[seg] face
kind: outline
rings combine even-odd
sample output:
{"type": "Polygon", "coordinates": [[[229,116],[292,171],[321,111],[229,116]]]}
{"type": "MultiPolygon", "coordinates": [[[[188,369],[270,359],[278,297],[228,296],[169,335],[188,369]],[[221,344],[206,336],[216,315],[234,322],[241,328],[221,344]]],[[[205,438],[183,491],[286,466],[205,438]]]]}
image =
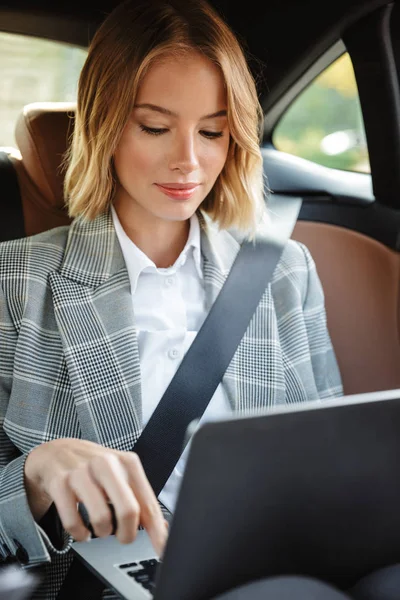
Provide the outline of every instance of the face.
{"type": "Polygon", "coordinates": [[[212,188],[225,163],[229,145],[229,132],[226,111],[226,97],[223,78],[218,68],[209,59],[194,53],[189,56],[165,59],[152,65],[145,76],[138,91],[135,107],[122,135],[114,156],[114,162],[119,185],[115,200],[115,205],[119,214],[123,213],[124,219],[142,223],[160,221],[172,223],[183,222],[190,218],[200,205],[212,188]]]}

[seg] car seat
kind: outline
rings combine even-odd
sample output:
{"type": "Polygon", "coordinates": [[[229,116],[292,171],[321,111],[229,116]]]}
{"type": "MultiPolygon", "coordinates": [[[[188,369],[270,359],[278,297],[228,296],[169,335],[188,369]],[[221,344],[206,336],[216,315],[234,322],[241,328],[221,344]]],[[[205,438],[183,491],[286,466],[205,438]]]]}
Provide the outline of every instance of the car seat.
{"type": "MultiPolygon", "coordinates": [[[[63,200],[63,173],[61,167],[62,159],[67,147],[69,137],[73,130],[74,109],[76,105],[69,103],[35,103],[25,106],[16,124],[15,135],[18,149],[6,148],[7,154],[13,165],[18,179],[23,220],[23,231],[29,236],[70,222],[63,200]]],[[[0,180],[2,175],[0,167],[0,180]]]]}
{"type": "Polygon", "coordinates": [[[306,245],[314,258],[324,291],[329,330],[338,361],[346,394],[400,388],[399,288],[400,280],[400,254],[367,236],[346,228],[323,223],[298,221],[292,237],[306,245]]]}

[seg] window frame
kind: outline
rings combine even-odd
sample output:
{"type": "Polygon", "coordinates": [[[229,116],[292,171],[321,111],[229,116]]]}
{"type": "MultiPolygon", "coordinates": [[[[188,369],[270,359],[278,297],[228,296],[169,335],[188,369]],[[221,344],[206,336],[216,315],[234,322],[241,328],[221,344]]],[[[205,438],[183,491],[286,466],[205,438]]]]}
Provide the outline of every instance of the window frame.
{"type": "Polygon", "coordinates": [[[29,10],[13,10],[0,7],[0,31],[12,34],[20,34],[72,45],[87,49],[91,38],[96,30],[98,23],[92,21],[79,19],[64,15],[51,15],[29,10]]]}
{"type": "MultiPolygon", "coordinates": [[[[295,95],[289,104],[285,108],[276,121],[269,134],[270,140],[270,144],[278,151],[286,152],[277,146],[275,136],[280,125],[290,111],[307,91],[317,82],[318,78],[324,74],[326,70],[334,66],[337,61],[346,56],[350,63],[353,69],[351,57],[348,51],[342,42],[343,51],[334,60],[330,62],[302,87],[301,91],[295,95]]],[[[333,164],[328,164],[328,159],[324,162],[312,159],[293,152],[287,151],[290,154],[302,158],[319,165],[332,169],[354,173],[371,174],[371,170],[360,170],[340,167],[333,164]]],[[[361,128],[360,132],[363,136],[366,143],[366,135],[358,88],[354,72],[354,79],[356,87],[356,94],[361,113],[361,120],[360,122],[361,128]]],[[[313,124],[311,114],[310,116],[310,122],[304,121],[304,129],[313,124]]],[[[319,122],[316,118],[314,125],[318,126],[319,122]]],[[[340,48],[340,44],[337,44],[335,50],[340,48]]],[[[369,164],[369,154],[367,149],[367,156],[369,164]]],[[[324,58],[328,58],[325,54],[324,58]]],[[[309,76],[310,70],[307,74],[309,76]]]]}
{"type": "Polygon", "coordinates": [[[348,51],[342,39],[340,39],[335,43],[313,63],[311,67],[306,70],[289,89],[287,89],[271,106],[270,101],[262,104],[264,115],[263,140],[263,144],[272,144],[272,136],[275,128],[280,120],[291,105],[316,78],[342,55],[348,51]]]}

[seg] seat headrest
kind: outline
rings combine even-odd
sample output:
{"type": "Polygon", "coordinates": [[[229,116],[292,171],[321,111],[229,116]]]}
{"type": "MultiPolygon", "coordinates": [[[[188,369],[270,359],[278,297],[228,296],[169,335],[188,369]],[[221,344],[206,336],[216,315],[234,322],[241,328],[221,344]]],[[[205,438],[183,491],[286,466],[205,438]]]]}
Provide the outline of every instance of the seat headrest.
{"type": "Polygon", "coordinates": [[[64,154],[67,149],[74,125],[75,103],[43,103],[26,104],[16,124],[15,138],[22,157],[23,164],[28,174],[48,204],[57,209],[64,207],[63,190],[64,173],[60,169],[64,154]]]}

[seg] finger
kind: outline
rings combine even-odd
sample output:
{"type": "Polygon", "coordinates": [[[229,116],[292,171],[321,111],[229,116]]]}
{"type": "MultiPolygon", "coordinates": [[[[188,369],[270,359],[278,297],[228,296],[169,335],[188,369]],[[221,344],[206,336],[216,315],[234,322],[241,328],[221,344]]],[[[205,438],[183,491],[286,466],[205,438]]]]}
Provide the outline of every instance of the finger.
{"type": "Polygon", "coordinates": [[[138,455],[132,452],[121,452],[120,458],[124,465],[129,476],[130,483],[140,507],[140,521],[147,531],[154,547],[159,556],[161,555],[167,538],[167,530],[164,523],[165,520],[158,501],[148,480],[138,455]]]}
{"type": "Polygon", "coordinates": [[[90,534],[77,510],[78,499],[73,491],[69,486],[68,479],[69,479],[68,472],[56,478],[50,488],[49,492],[58,512],[59,517],[64,528],[77,541],[84,541],[90,538],[90,534]]]}
{"type": "Polygon", "coordinates": [[[110,501],[114,508],[117,524],[116,536],[121,543],[131,543],[136,537],[139,524],[140,508],[139,504],[131,487],[129,481],[125,468],[121,463],[118,455],[109,454],[98,457],[92,461],[90,467],[92,476],[102,488],[110,501]]]}
{"type": "Polygon", "coordinates": [[[84,504],[88,514],[90,523],[94,532],[97,537],[106,537],[112,534],[112,518],[111,511],[104,492],[92,478],[89,469],[89,465],[84,466],[86,467],[74,471],[70,477],[70,486],[78,499],[84,504]]]}

